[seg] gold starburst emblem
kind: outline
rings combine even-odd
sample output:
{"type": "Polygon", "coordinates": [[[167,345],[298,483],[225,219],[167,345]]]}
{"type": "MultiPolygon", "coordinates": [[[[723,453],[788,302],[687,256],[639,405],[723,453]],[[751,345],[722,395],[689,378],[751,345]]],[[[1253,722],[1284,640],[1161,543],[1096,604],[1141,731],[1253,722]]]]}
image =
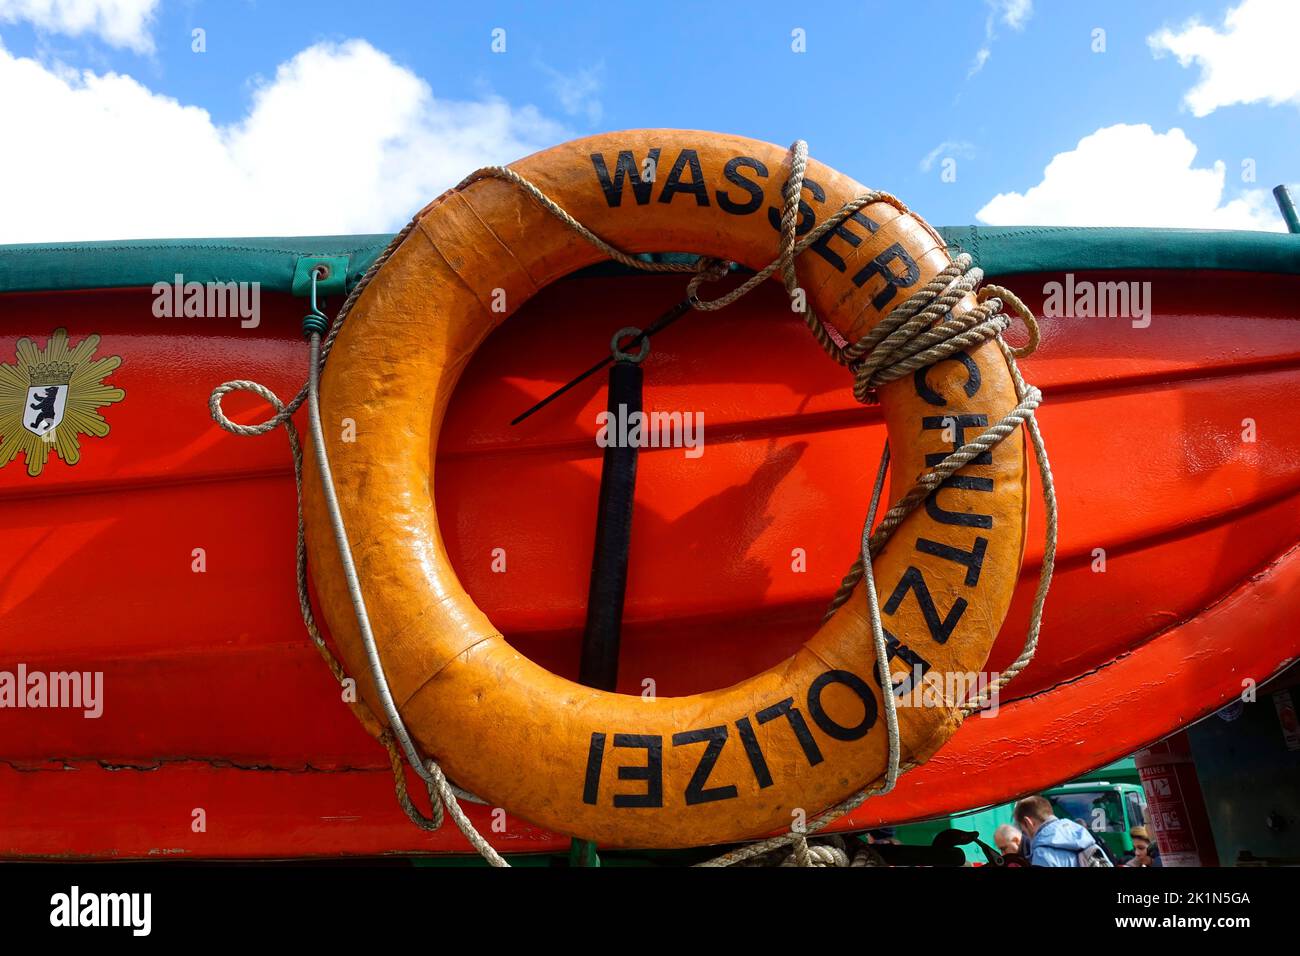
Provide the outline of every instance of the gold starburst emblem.
{"type": "Polygon", "coordinates": [[[21,338],[16,345],[17,364],[0,364],[0,468],[12,462],[20,452],[24,453],[29,476],[40,476],[52,448],[67,465],[75,465],[80,458],[81,436],[105,437],[110,427],[97,409],[123,400],[124,390],[104,384],[103,379],[121,365],[120,356],[94,357],[101,336],[90,335],[70,349],[67,330],[61,327],[52,333],[44,350],[38,349],[31,339],[21,338]]]}

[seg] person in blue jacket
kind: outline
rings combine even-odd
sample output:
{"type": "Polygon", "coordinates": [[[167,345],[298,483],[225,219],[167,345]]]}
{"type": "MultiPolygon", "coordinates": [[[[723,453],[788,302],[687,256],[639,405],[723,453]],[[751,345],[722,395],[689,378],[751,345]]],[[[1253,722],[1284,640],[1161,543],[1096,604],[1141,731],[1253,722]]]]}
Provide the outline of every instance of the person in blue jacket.
{"type": "MultiPolygon", "coordinates": [[[[1071,820],[1063,820],[1056,817],[1048,800],[1042,796],[1036,795],[1019,800],[1014,809],[1014,821],[1029,841],[1029,860],[1032,867],[1075,867],[1085,865],[1079,855],[1097,846],[1096,840],[1086,828],[1071,820]]],[[[1091,865],[1108,865],[1106,862],[1091,865]]]]}

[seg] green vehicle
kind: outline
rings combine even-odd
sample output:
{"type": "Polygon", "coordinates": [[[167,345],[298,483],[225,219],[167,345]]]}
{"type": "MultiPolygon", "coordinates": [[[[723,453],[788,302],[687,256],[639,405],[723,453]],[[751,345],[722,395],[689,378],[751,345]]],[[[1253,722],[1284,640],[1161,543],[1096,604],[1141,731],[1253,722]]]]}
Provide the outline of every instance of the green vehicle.
{"type": "MultiPolygon", "coordinates": [[[[1130,783],[1090,782],[1075,782],[1045,791],[1044,795],[1052,803],[1056,817],[1072,819],[1088,828],[1096,840],[1103,841],[1118,860],[1134,852],[1133,843],[1128,831],[1135,826],[1146,826],[1146,803],[1142,786],[1130,783]]],[[[1006,808],[1009,818],[1011,806],[1006,808]]]]}
{"type": "MultiPolygon", "coordinates": [[[[1134,852],[1129,832],[1132,827],[1146,824],[1146,801],[1133,760],[1129,758],[1099,768],[1069,783],[1048,789],[1041,793],[1052,803],[1056,817],[1073,820],[1088,828],[1099,842],[1104,842],[1118,860],[1134,852]]],[[[983,842],[994,847],[994,834],[998,826],[1012,822],[1013,802],[898,827],[895,834],[900,843],[911,845],[930,845],[936,835],[948,829],[976,831],[983,842]]],[[[983,852],[973,843],[963,847],[968,863],[985,863],[983,852]]]]}

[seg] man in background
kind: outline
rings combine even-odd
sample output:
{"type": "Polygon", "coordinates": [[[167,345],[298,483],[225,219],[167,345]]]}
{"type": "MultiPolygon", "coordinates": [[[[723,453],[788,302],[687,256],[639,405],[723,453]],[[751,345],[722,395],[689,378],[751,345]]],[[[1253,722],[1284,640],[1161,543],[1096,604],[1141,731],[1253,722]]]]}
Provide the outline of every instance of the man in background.
{"type": "Polygon", "coordinates": [[[1029,859],[1032,866],[1050,867],[1111,866],[1109,859],[1098,847],[1096,841],[1088,830],[1071,820],[1061,820],[1054,815],[1050,802],[1039,794],[1021,799],[1013,810],[1013,820],[1030,842],[1029,859]]]}
{"type": "Polygon", "coordinates": [[[1029,866],[1029,861],[1024,851],[1027,847],[1021,830],[1010,824],[1003,824],[994,831],[994,844],[1001,855],[1005,866],[1029,866]]]}

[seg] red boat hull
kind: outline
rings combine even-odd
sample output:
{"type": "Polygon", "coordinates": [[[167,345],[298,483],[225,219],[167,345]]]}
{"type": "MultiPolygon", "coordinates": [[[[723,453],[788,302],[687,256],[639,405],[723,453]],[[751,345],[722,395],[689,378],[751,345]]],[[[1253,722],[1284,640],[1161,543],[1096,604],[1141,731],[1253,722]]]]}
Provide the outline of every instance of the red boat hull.
{"type": "MultiPolygon", "coordinates": [[[[19,337],[102,335],[98,353],[123,358],[109,379],[127,398],[102,410],[110,434],[85,440],[75,467],[54,459],[33,479],[18,460],[0,469],[0,670],[103,671],[104,712],[97,720],[67,709],[0,710],[0,857],[276,857],[469,851],[452,826],[431,835],[413,828],[395,804],[386,754],[354,721],[301,625],[294,591],[294,486],[283,434],[237,439],[212,425],[206,399],[220,381],[250,378],[289,398],[303,382],[306,354],[297,332],[302,300],[264,292],[262,326],[243,331],[236,320],[154,319],[149,288],[0,295],[0,361],[11,361],[19,337]]],[[[1060,494],[1061,551],[1037,659],[1005,692],[996,719],[972,718],[930,763],[907,775],[892,795],[865,803],[843,827],[918,819],[1016,797],[1125,755],[1211,712],[1297,657],[1300,602],[1300,423],[1288,400],[1300,394],[1300,277],[1273,273],[1077,272],[1075,280],[1151,282],[1154,317],[1148,329],[1120,319],[1045,319],[1041,349],[1022,368],[1047,397],[1040,416],[1060,494]]],[[[773,287],[720,314],[691,316],[657,338],[647,369],[647,407],[705,412],[707,479],[688,481],[680,449],[648,450],[642,458],[619,689],[639,694],[648,678],[664,697],[725,686],[782,660],[807,638],[855,552],[883,431],[876,412],[853,403],[845,373],[828,362],[773,287]],[[807,572],[791,569],[792,548],[807,552],[807,572]]],[[[438,449],[439,508],[447,546],[466,589],[516,647],[559,674],[576,675],[601,456],[591,437],[605,396],[599,376],[514,429],[509,420],[600,356],[612,328],[647,324],[681,295],[681,278],[575,277],[547,290],[487,342],[465,373],[438,449]],[[493,548],[506,547],[509,574],[492,573],[493,548]]],[[[1042,555],[1042,507],[1035,501],[1020,588],[987,669],[1002,669],[1018,652],[1042,555]]],[[[561,850],[568,840],[511,817],[495,829],[487,808],[469,814],[504,852],[561,850]]],[[[1055,272],[998,277],[1037,310],[1055,272]]],[[[253,399],[231,396],[226,405],[243,422],[266,417],[253,399]]]]}

